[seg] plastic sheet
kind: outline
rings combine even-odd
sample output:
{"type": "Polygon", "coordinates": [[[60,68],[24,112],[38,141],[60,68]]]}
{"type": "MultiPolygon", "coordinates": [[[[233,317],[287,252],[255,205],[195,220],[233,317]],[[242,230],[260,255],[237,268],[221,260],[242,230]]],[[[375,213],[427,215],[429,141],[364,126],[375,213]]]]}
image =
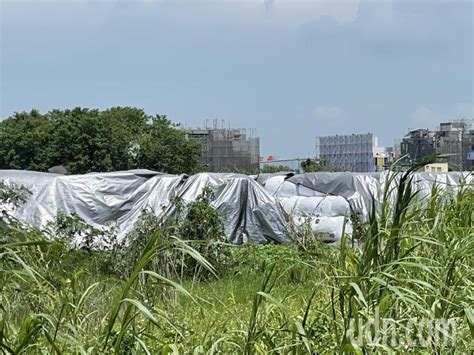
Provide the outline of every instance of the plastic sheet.
{"type": "Polygon", "coordinates": [[[191,176],[162,174],[147,170],[126,171],[109,173],[96,173],[68,176],[25,171],[0,170],[0,179],[8,185],[24,185],[31,193],[27,202],[13,211],[13,216],[28,225],[43,228],[50,222],[56,219],[58,212],[69,214],[75,213],[91,226],[102,228],[115,224],[118,238],[122,238],[131,230],[143,211],[148,210],[158,217],[173,214],[172,198],[178,196],[187,202],[194,201],[202,192],[203,188],[208,186],[214,191],[215,199],[211,202],[225,216],[225,229],[230,242],[239,244],[247,240],[258,243],[276,242],[282,243],[291,241],[284,218],[274,197],[253,179],[245,175],[202,173],[191,176]]]}
{"type": "MultiPolygon", "coordinates": [[[[367,220],[372,207],[372,199],[375,198],[375,205],[378,209],[383,201],[383,195],[385,187],[389,180],[389,172],[375,173],[356,173],[342,172],[338,173],[324,172],[319,172],[290,176],[269,176],[263,182],[266,189],[280,201],[285,211],[293,218],[293,222],[297,225],[301,224],[301,220],[309,217],[311,221],[311,227],[316,232],[324,232],[334,236],[336,240],[341,237],[343,232],[349,232],[351,227],[348,221],[344,226],[344,217],[348,218],[352,212],[356,212],[362,220],[367,220]]],[[[473,174],[466,172],[451,172],[449,173],[415,173],[412,182],[414,190],[419,190],[419,198],[424,198],[430,195],[434,183],[441,189],[453,192],[457,190],[461,183],[473,184],[473,174]]],[[[395,188],[402,174],[397,174],[389,187],[393,191],[389,196],[390,202],[395,202],[395,188]]]]}
{"type": "MultiPolygon", "coordinates": [[[[376,209],[380,206],[389,174],[385,172],[379,174],[363,173],[332,173],[326,172],[295,175],[286,173],[262,174],[254,177],[238,174],[203,173],[190,176],[184,175],[169,175],[146,170],[136,170],[68,176],[27,171],[0,170],[0,179],[7,184],[24,185],[31,193],[25,204],[12,211],[14,217],[29,225],[43,228],[50,222],[55,220],[59,212],[79,215],[86,223],[99,228],[108,228],[111,224],[116,227],[117,236],[121,238],[131,231],[144,210],[149,211],[158,217],[174,214],[173,198],[179,197],[188,203],[197,199],[206,185],[213,190],[215,197],[211,204],[225,216],[225,231],[230,243],[241,244],[248,240],[257,243],[282,243],[292,241],[287,229],[288,216],[296,226],[309,219],[312,230],[328,236],[328,241],[339,241],[343,232],[352,233],[348,218],[352,212],[358,212],[363,221],[368,218],[374,197],[376,209]]],[[[447,173],[418,173],[413,176],[413,188],[420,191],[419,199],[429,195],[433,184],[448,191],[456,191],[462,183],[473,183],[472,173],[451,172],[447,173]]],[[[396,187],[401,175],[397,174],[390,188],[396,187]]],[[[395,202],[395,193],[389,196],[390,201],[395,202]]]]}

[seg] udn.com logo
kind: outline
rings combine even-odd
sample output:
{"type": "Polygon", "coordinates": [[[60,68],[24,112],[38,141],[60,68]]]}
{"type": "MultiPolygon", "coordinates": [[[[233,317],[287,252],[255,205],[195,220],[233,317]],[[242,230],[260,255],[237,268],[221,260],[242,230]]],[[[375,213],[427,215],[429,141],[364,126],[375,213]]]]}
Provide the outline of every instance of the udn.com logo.
{"type": "Polygon", "coordinates": [[[380,318],[378,309],[376,309],[374,318],[368,320],[364,318],[354,319],[350,319],[349,324],[349,328],[347,333],[348,339],[352,345],[360,347],[401,348],[407,349],[422,348],[444,348],[455,347],[456,343],[457,328],[455,319],[432,319],[424,318],[420,319],[414,318],[410,319],[398,320],[387,318],[380,318]]]}

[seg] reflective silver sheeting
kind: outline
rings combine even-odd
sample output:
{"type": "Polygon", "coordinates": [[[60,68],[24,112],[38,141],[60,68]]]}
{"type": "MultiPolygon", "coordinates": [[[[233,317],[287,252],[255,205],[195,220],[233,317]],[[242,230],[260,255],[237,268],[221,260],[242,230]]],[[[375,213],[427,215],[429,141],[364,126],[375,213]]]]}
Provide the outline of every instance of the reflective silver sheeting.
{"type": "MultiPolygon", "coordinates": [[[[76,213],[93,227],[106,228],[115,224],[118,237],[122,238],[131,230],[143,211],[147,210],[158,217],[173,214],[172,198],[179,197],[186,202],[194,201],[201,194],[204,187],[208,186],[214,191],[215,197],[211,204],[225,215],[225,231],[230,243],[241,244],[247,240],[258,243],[275,242],[279,243],[291,241],[286,225],[287,216],[291,215],[293,223],[300,225],[308,217],[312,229],[329,235],[329,239],[333,241],[340,239],[344,223],[351,210],[359,212],[362,219],[367,219],[374,195],[377,208],[382,201],[383,191],[388,178],[387,171],[379,174],[361,173],[310,173],[298,175],[276,174],[262,175],[257,178],[261,184],[246,175],[234,174],[201,173],[192,176],[163,174],[147,170],[139,170],[67,176],[27,171],[0,170],[0,179],[8,185],[24,185],[31,193],[26,203],[13,210],[4,204],[0,209],[9,209],[13,216],[26,224],[42,228],[55,219],[59,211],[69,214],[76,213]]],[[[461,182],[473,184],[473,174],[464,172],[444,173],[416,173],[413,179],[414,188],[420,190],[420,197],[429,195],[432,184],[437,183],[440,188],[455,191],[461,182]]],[[[344,226],[346,232],[351,233],[351,225],[344,226]]],[[[400,177],[400,173],[393,183],[392,188],[400,177]]],[[[389,197],[394,202],[394,193],[389,197]]]]}
{"type": "Polygon", "coordinates": [[[194,201],[201,193],[203,188],[208,186],[214,191],[215,199],[211,202],[225,216],[225,230],[230,242],[240,244],[246,239],[258,243],[274,242],[278,243],[289,242],[291,239],[285,227],[285,222],[274,197],[254,180],[244,175],[203,173],[191,176],[162,174],[146,170],[141,170],[66,176],[28,171],[0,170],[0,179],[8,185],[24,185],[31,193],[27,202],[12,212],[13,216],[29,225],[44,228],[50,222],[55,220],[59,211],[69,214],[75,213],[91,226],[102,228],[115,224],[118,237],[123,237],[131,230],[144,209],[159,217],[173,213],[171,201],[177,195],[187,202],[194,201]]]}
{"type": "MultiPolygon", "coordinates": [[[[372,204],[372,198],[375,198],[375,205],[378,209],[383,201],[383,193],[389,177],[390,172],[375,173],[320,172],[316,173],[309,173],[287,177],[281,174],[267,175],[260,180],[265,187],[282,205],[284,209],[290,216],[295,224],[300,225],[308,221],[314,232],[322,233],[328,235],[327,241],[337,241],[341,238],[343,231],[351,234],[352,228],[347,218],[351,213],[351,211],[358,212],[362,220],[367,220],[372,204]]],[[[436,183],[439,188],[455,192],[461,183],[473,184],[473,174],[466,172],[451,172],[449,173],[415,173],[412,182],[414,190],[419,190],[419,197],[423,198],[430,194],[432,185],[436,183]]],[[[388,195],[390,201],[395,202],[395,188],[402,174],[397,174],[391,185],[392,193],[388,195]]]]}

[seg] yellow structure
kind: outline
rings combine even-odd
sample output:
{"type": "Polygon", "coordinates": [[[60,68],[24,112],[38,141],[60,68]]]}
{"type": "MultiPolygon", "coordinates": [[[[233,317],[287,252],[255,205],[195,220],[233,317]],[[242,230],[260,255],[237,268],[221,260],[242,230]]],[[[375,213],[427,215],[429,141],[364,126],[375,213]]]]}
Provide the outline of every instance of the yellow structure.
{"type": "Polygon", "coordinates": [[[424,171],[427,172],[448,172],[448,163],[431,163],[433,164],[428,164],[424,166],[424,171]]]}
{"type": "Polygon", "coordinates": [[[386,162],[386,157],[382,157],[378,156],[374,158],[375,161],[376,171],[382,171],[386,162]]]}

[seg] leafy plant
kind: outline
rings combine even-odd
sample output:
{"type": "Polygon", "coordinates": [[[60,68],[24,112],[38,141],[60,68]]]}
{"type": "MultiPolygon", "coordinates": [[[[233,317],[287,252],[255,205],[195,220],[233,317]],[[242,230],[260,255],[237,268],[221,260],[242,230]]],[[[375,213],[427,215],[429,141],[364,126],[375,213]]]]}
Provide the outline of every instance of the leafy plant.
{"type": "Polygon", "coordinates": [[[103,111],[78,107],[73,109],[53,110],[43,114],[38,111],[16,113],[0,122],[0,169],[23,169],[45,171],[54,166],[63,166],[71,173],[81,173],[126,170],[145,167],[168,173],[193,173],[201,169],[201,147],[197,142],[187,139],[185,133],[174,125],[163,115],[150,116],[140,109],[129,107],[114,107],[103,111]]]}
{"type": "Polygon", "coordinates": [[[176,215],[160,219],[145,212],[125,243],[111,250],[79,249],[69,247],[70,236],[90,232],[75,216],[65,217],[53,232],[65,238],[45,238],[44,232],[6,223],[0,230],[0,350],[6,353],[262,353],[300,354],[305,353],[368,353],[387,352],[440,353],[470,353],[472,342],[474,290],[473,268],[474,236],[473,222],[474,188],[466,183],[453,192],[434,185],[426,198],[412,188],[413,171],[389,176],[380,206],[373,205],[369,220],[361,226],[357,242],[352,243],[346,234],[338,247],[328,247],[307,229],[292,230],[300,244],[230,246],[222,242],[221,216],[212,208],[212,194],[207,190],[194,205],[175,200],[176,215]],[[409,328],[410,319],[452,320],[456,327],[455,338],[445,343],[424,328],[409,328]],[[393,336],[390,329],[366,328],[377,317],[393,321],[398,330],[397,336],[408,334],[416,341],[406,343],[385,341],[393,336]],[[357,342],[369,333],[371,339],[357,342]]]}

